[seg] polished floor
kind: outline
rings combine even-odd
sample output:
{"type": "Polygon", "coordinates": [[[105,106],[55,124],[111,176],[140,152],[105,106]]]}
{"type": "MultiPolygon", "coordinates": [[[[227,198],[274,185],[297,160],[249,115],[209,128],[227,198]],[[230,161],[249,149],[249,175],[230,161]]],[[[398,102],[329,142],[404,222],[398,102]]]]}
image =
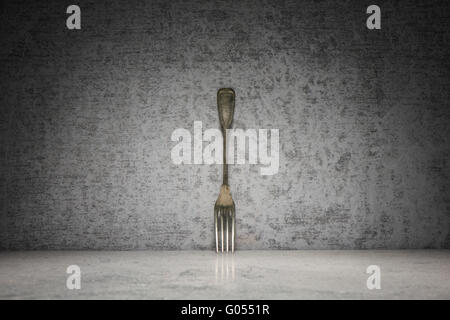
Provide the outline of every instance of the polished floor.
{"type": "Polygon", "coordinates": [[[450,299],[450,250],[369,250],[365,251],[239,251],[234,254],[217,254],[207,251],[52,251],[0,252],[0,299],[450,299]],[[76,264],[81,270],[80,289],[68,290],[67,285],[67,267],[76,264]],[[368,290],[367,281],[371,275],[365,272],[370,265],[378,266],[380,271],[380,289],[368,290]]]}

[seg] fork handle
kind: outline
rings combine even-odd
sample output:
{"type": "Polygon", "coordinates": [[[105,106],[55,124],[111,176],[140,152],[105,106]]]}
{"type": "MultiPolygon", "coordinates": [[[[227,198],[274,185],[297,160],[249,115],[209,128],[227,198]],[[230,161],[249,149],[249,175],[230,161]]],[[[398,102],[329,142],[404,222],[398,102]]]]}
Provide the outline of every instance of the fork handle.
{"type": "Polygon", "coordinates": [[[223,139],[223,184],[228,186],[228,165],[226,161],[227,156],[226,139],[226,130],[231,127],[233,119],[235,104],[235,93],[233,89],[229,88],[222,88],[218,90],[217,97],[218,108],[220,124],[221,124],[223,139]],[[222,98],[227,98],[223,100],[222,98]]]}

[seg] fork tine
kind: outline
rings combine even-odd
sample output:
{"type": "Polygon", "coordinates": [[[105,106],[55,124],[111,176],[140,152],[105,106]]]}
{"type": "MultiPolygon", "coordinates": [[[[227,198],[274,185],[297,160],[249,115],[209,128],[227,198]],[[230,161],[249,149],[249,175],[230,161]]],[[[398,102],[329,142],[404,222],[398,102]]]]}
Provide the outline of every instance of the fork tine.
{"type": "Polygon", "coordinates": [[[220,209],[221,215],[220,213],[221,224],[220,222],[221,226],[221,250],[223,254],[224,248],[224,238],[223,234],[224,230],[223,223],[223,209],[220,209]]]}
{"type": "Polygon", "coordinates": [[[214,219],[215,235],[216,253],[218,253],[218,209],[215,205],[214,210],[214,219]]]}
{"type": "Polygon", "coordinates": [[[226,252],[230,251],[229,250],[229,209],[226,209],[226,215],[225,213],[226,221],[226,252]]]}
{"type": "Polygon", "coordinates": [[[234,253],[234,249],[235,233],[235,207],[233,202],[233,207],[231,209],[231,243],[231,252],[234,253]]]}

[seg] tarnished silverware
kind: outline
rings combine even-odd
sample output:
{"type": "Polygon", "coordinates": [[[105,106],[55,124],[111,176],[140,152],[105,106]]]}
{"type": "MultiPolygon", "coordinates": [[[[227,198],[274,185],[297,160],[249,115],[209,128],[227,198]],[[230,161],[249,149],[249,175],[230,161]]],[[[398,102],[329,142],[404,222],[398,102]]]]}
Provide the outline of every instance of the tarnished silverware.
{"type": "Polygon", "coordinates": [[[223,181],[218,198],[215,203],[214,210],[215,241],[216,247],[216,252],[219,252],[219,236],[221,245],[220,248],[221,252],[224,252],[224,233],[226,240],[226,251],[229,252],[229,243],[231,237],[231,252],[234,252],[236,222],[235,219],[235,204],[232,198],[228,181],[228,170],[226,140],[226,130],[230,128],[233,120],[235,101],[235,93],[233,89],[229,88],[218,89],[217,98],[219,118],[221,126],[223,138],[223,181]]]}

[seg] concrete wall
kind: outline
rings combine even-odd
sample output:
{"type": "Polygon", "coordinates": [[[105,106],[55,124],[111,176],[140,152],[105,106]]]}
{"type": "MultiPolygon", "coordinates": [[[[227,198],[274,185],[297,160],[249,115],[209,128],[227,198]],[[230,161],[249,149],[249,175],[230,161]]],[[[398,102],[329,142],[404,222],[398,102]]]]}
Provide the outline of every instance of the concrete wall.
{"type": "Polygon", "coordinates": [[[280,172],[273,176],[261,176],[257,165],[243,165],[230,167],[231,190],[237,206],[237,249],[280,249],[450,248],[450,156],[449,57],[450,23],[448,5],[443,2],[415,1],[375,2],[382,8],[382,29],[373,31],[366,29],[366,8],[372,1],[62,1],[4,2],[1,8],[0,87],[0,127],[1,176],[0,249],[211,249],[213,244],[213,207],[221,182],[221,165],[174,165],[170,158],[172,132],[177,128],[193,129],[193,121],[202,121],[204,128],[219,128],[215,93],[219,87],[233,87],[237,95],[234,128],[280,128],[280,172]],[[82,30],[70,31],[65,27],[66,7],[77,3],[82,9],[82,30]]]}

